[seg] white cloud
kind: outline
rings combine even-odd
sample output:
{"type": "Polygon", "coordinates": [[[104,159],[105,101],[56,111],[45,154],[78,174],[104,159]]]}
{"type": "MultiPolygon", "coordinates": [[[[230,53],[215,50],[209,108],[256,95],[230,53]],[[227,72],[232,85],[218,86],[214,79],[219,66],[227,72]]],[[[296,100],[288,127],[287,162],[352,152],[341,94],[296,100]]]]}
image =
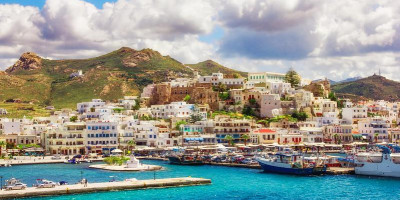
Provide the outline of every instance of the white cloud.
{"type": "Polygon", "coordinates": [[[313,79],[327,77],[336,80],[354,76],[365,76],[373,74],[380,67],[383,74],[392,79],[400,80],[399,68],[400,36],[400,2],[387,0],[324,1],[314,0],[307,1],[293,0],[190,0],[119,0],[114,3],[106,3],[100,9],[82,0],[61,1],[57,0],[47,0],[45,6],[40,10],[34,7],[4,4],[0,4],[0,69],[10,66],[24,51],[34,51],[44,57],[56,59],[93,57],[126,46],[137,49],[152,48],[172,57],[184,63],[194,63],[209,59],[213,59],[227,66],[246,71],[270,71],[285,72],[291,65],[305,77],[313,79]],[[200,41],[200,36],[210,34],[217,25],[223,29],[225,35],[219,40],[211,44],[200,41]]]}

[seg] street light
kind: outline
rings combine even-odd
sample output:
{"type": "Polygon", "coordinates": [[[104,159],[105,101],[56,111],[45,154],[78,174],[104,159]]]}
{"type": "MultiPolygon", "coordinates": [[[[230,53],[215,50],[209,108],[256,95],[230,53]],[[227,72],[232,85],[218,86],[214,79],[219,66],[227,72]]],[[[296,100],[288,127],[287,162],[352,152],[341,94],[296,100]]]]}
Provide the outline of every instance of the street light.
{"type": "Polygon", "coordinates": [[[3,186],[3,176],[0,176],[0,182],[1,180],[0,186],[1,184],[0,188],[0,192],[2,190],[3,186]]]}

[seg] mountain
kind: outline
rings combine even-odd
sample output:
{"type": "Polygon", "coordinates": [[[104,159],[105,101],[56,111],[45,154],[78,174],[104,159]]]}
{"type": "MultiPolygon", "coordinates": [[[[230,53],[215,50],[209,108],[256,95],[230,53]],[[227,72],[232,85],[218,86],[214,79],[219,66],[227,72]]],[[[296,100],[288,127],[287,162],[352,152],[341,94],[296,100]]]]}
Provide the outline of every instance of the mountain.
{"type": "Polygon", "coordinates": [[[337,96],[346,95],[353,95],[362,96],[371,99],[377,100],[398,101],[400,100],[400,82],[395,81],[387,79],[384,76],[374,75],[369,77],[360,79],[353,81],[333,85],[331,89],[339,95],[337,96]]]}
{"type": "Polygon", "coordinates": [[[185,64],[188,66],[193,69],[198,71],[200,75],[211,75],[211,73],[221,72],[221,73],[230,75],[235,74],[239,74],[243,77],[247,77],[248,72],[243,72],[231,69],[219,64],[214,61],[210,60],[205,60],[207,61],[200,62],[196,64],[185,64]]]}
{"type": "MultiPolygon", "coordinates": [[[[150,49],[136,50],[127,47],[123,47],[117,50],[101,56],[87,59],[55,60],[44,59],[32,52],[23,53],[16,63],[5,71],[0,71],[0,101],[10,101],[17,100],[20,102],[28,102],[43,106],[52,105],[58,108],[75,108],[77,102],[88,101],[94,98],[99,98],[109,101],[113,101],[128,95],[139,95],[143,87],[149,84],[161,82],[180,77],[193,77],[193,71],[178,61],[168,56],[163,56],[158,52],[150,49]],[[77,73],[81,70],[83,75],[77,73]]],[[[208,73],[209,69],[198,68],[197,70],[202,74],[208,73]]],[[[217,64],[213,70],[217,71],[221,69],[217,64]]]]}
{"type": "Polygon", "coordinates": [[[361,79],[363,78],[359,76],[355,77],[353,77],[342,80],[335,83],[335,84],[340,83],[344,83],[354,81],[361,79]]]}
{"type": "MultiPolygon", "coordinates": [[[[333,85],[337,83],[337,82],[330,79],[328,79],[328,80],[331,86],[332,85],[333,85]]],[[[326,79],[315,79],[317,80],[313,80],[312,83],[321,82],[319,81],[323,81],[326,79]]]]}

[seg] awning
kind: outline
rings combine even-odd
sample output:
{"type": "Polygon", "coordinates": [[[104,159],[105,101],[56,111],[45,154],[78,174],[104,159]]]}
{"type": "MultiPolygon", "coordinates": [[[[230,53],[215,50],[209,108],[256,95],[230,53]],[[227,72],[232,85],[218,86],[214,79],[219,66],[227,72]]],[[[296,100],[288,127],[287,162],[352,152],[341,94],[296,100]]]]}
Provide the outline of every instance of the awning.
{"type": "Polygon", "coordinates": [[[185,138],[185,141],[204,141],[204,139],[202,138],[185,138]]]}

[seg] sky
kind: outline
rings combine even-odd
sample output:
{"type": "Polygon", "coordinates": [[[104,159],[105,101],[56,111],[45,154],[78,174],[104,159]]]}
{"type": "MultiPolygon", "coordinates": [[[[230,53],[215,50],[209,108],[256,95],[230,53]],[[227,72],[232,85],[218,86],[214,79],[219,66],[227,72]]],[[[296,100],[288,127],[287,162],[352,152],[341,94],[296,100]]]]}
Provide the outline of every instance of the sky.
{"type": "Polygon", "coordinates": [[[0,69],[3,70],[12,65],[23,52],[32,51],[45,58],[54,59],[87,58],[101,55],[124,46],[136,49],[151,48],[165,55],[169,55],[183,63],[189,64],[211,59],[230,68],[251,72],[271,71],[284,73],[292,67],[304,77],[310,79],[328,78],[336,81],[358,76],[365,77],[379,72],[388,78],[400,81],[400,1],[386,0],[338,0],[332,1],[310,0],[175,0],[9,0],[0,0],[0,69]]]}

